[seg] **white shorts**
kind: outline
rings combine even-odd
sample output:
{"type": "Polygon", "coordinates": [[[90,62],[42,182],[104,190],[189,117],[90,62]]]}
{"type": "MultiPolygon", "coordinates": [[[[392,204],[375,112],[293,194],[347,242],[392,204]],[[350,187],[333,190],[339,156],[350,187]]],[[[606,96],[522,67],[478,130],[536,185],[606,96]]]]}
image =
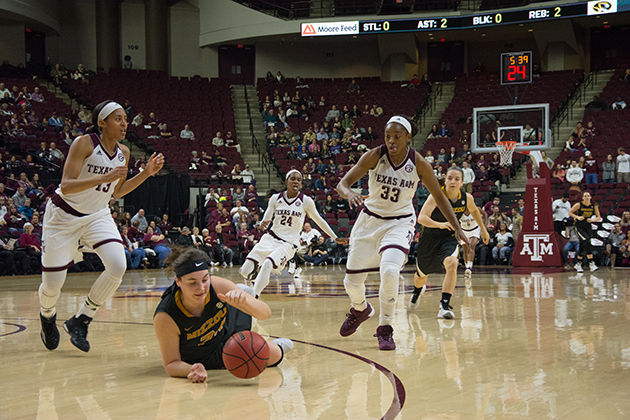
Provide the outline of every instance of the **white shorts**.
{"type": "Polygon", "coordinates": [[[414,235],[416,219],[415,214],[399,219],[383,219],[361,212],[351,232],[346,270],[349,274],[364,272],[379,271],[381,255],[384,250],[390,248],[398,249],[407,254],[414,235]]]}
{"type": "Polygon", "coordinates": [[[74,216],[66,212],[49,201],[46,206],[43,222],[42,241],[42,253],[41,262],[43,271],[61,271],[66,269],[74,263],[81,260],[81,254],[78,250],[79,246],[79,241],[88,248],[95,249],[106,243],[115,242],[122,244],[121,236],[111,216],[109,208],[105,208],[95,213],[81,217],[74,216]]]}
{"type": "Polygon", "coordinates": [[[265,233],[262,237],[259,243],[255,245],[253,249],[249,253],[246,258],[257,264],[261,264],[264,259],[269,259],[272,263],[273,267],[272,272],[280,274],[287,262],[292,259],[296,251],[297,247],[290,243],[273,237],[269,233],[265,233]]]}
{"type": "Polygon", "coordinates": [[[467,239],[475,238],[480,239],[480,228],[478,225],[478,227],[472,230],[468,231],[464,230],[463,232],[467,239]]]}

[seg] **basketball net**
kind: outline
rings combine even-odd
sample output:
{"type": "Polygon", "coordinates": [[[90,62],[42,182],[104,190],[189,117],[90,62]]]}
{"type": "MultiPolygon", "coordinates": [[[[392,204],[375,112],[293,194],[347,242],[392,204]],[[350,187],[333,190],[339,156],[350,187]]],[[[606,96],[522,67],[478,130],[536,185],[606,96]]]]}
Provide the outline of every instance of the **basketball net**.
{"type": "Polygon", "coordinates": [[[499,150],[500,158],[500,165],[506,167],[512,165],[513,155],[517,142],[515,141],[499,141],[495,143],[499,150]]]}

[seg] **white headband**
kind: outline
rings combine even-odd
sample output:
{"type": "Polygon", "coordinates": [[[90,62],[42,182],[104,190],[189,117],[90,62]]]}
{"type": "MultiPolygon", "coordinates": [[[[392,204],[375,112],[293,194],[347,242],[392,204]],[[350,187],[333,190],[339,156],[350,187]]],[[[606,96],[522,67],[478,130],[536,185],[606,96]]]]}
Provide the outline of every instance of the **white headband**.
{"type": "Polygon", "coordinates": [[[292,173],[296,173],[302,175],[301,172],[296,169],[292,169],[286,174],[285,181],[288,180],[288,179],[292,173]]]}
{"type": "Polygon", "coordinates": [[[115,102],[108,102],[101,110],[98,115],[98,120],[104,120],[113,112],[118,109],[122,109],[123,107],[119,104],[115,102]]]}
{"type": "Polygon", "coordinates": [[[397,123],[401,125],[410,133],[412,133],[412,128],[410,122],[405,118],[401,116],[392,116],[387,123],[388,124],[393,123],[397,123]]]}

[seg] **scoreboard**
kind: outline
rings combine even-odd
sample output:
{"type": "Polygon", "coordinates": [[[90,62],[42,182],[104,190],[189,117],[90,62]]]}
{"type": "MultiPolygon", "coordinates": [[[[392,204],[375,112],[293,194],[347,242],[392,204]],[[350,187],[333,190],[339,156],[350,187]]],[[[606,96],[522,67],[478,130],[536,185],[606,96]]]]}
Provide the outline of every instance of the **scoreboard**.
{"type": "Polygon", "coordinates": [[[530,83],[532,82],[532,53],[531,51],[519,52],[501,53],[501,84],[504,85],[530,83]]]}
{"type": "MultiPolygon", "coordinates": [[[[302,36],[376,34],[425,31],[439,31],[455,29],[475,28],[520,23],[555,20],[565,18],[573,18],[598,15],[618,12],[617,5],[617,0],[602,0],[549,6],[533,7],[526,9],[502,11],[482,14],[468,15],[458,15],[439,17],[427,17],[408,19],[374,20],[367,20],[348,22],[303,23],[301,32],[302,36]]],[[[621,5],[625,2],[621,0],[621,5]]]]}

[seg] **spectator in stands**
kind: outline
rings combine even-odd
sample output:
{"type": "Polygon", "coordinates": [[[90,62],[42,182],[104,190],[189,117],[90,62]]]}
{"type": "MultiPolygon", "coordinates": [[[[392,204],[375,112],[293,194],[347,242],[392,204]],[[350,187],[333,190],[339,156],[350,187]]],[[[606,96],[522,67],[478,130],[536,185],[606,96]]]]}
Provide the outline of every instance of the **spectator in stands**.
{"type": "Polygon", "coordinates": [[[565,170],[563,165],[559,164],[554,166],[554,168],[552,177],[556,178],[563,182],[565,181],[566,170],[565,170]]]}
{"type": "Polygon", "coordinates": [[[195,139],[195,135],[194,133],[190,128],[189,124],[185,124],[184,128],[180,131],[180,138],[189,140],[193,140],[195,139]]]}
{"type": "Polygon", "coordinates": [[[450,151],[446,156],[446,162],[450,164],[457,162],[459,158],[459,154],[457,152],[455,147],[453,146],[451,146],[450,151]]]}
{"type": "Polygon", "coordinates": [[[20,235],[18,243],[20,247],[25,248],[28,255],[38,258],[41,258],[41,244],[37,236],[33,232],[33,225],[27,221],[23,226],[24,232],[20,235]]]}
{"type": "Polygon", "coordinates": [[[195,248],[203,250],[204,252],[208,252],[205,244],[204,238],[201,234],[200,236],[200,231],[198,227],[194,226],[196,227],[193,227],[191,237],[193,245],[195,248]]]}
{"type": "Polygon", "coordinates": [[[486,213],[489,218],[493,213],[493,209],[496,205],[498,208],[500,205],[500,197],[496,196],[492,199],[493,200],[487,202],[483,207],[483,209],[486,213]]]}
{"type": "Polygon", "coordinates": [[[435,163],[435,158],[431,150],[427,150],[424,157],[426,161],[433,165],[434,161],[435,163]]]}
{"type": "Polygon", "coordinates": [[[336,105],[333,104],[331,108],[327,113],[325,119],[328,122],[335,119],[335,118],[339,118],[341,115],[340,111],[337,109],[336,105]]]}
{"type": "Polygon", "coordinates": [[[82,123],[90,123],[92,120],[92,115],[90,111],[88,109],[86,105],[82,105],[81,110],[78,114],[78,117],[82,123]]]}
{"type": "MultiPolygon", "coordinates": [[[[626,234],[623,232],[620,224],[616,223],[610,235],[607,239],[605,249],[605,254],[609,260],[611,269],[615,269],[615,264],[617,257],[621,257],[622,254],[621,249],[623,246],[624,242],[627,238],[626,234]]],[[[604,265],[608,265],[608,261],[606,261],[604,265]]]]}
{"type": "Polygon", "coordinates": [[[497,265],[503,262],[509,262],[511,257],[512,249],[514,242],[513,237],[511,233],[507,231],[507,224],[503,222],[500,225],[499,230],[495,236],[495,245],[492,251],[492,255],[494,260],[497,265]]]}
{"type": "Polygon", "coordinates": [[[584,166],[585,170],[585,179],[586,185],[597,184],[598,180],[599,166],[596,159],[592,157],[591,153],[588,149],[585,153],[585,162],[584,166]]]}
{"type": "Polygon", "coordinates": [[[256,183],[255,175],[248,164],[246,164],[244,169],[240,172],[241,177],[244,184],[251,184],[255,185],[256,183]]]}
{"type": "Polygon", "coordinates": [[[23,226],[25,221],[21,214],[17,210],[16,204],[9,204],[7,213],[4,216],[4,220],[6,224],[9,234],[13,236],[18,237],[23,231],[23,226]]]}
{"type": "Polygon", "coordinates": [[[564,151],[577,151],[577,146],[579,142],[579,139],[576,133],[572,133],[569,137],[565,143],[564,151]]]}
{"type": "Polygon", "coordinates": [[[593,124],[593,121],[588,121],[587,125],[588,126],[584,127],[583,131],[588,140],[590,141],[594,140],[595,136],[597,135],[597,131],[593,124]]]}
{"type": "Polygon", "coordinates": [[[321,142],[329,139],[328,132],[327,134],[322,126],[316,136],[316,140],[319,142],[321,142]]]}
{"type": "Polygon", "coordinates": [[[464,191],[472,194],[473,190],[473,183],[475,180],[475,174],[472,168],[469,167],[468,162],[464,161],[462,164],[462,170],[464,175],[463,178],[463,183],[464,181],[463,187],[464,191]]]}
{"type": "Polygon", "coordinates": [[[221,169],[226,166],[228,165],[227,158],[224,157],[218,149],[216,151],[215,149],[214,161],[217,166],[221,169]]]}
{"type": "Polygon", "coordinates": [[[240,146],[238,143],[237,139],[233,137],[233,135],[231,131],[227,131],[224,140],[224,145],[228,147],[235,147],[240,154],[240,146]]]}
{"type": "Polygon", "coordinates": [[[591,110],[592,111],[602,111],[606,109],[607,109],[607,104],[599,99],[598,96],[594,96],[593,101],[589,102],[585,107],[585,111],[591,110]]]}
{"type": "Polygon", "coordinates": [[[8,98],[12,98],[11,92],[7,87],[6,89],[5,83],[0,82],[0,100],[2,100],[8,98]]]}
{"type": "Polygon", "coordinates": [[[60,161],[65,159],[65,156],[62,151],[56,148],[56,144],[53,142],[51,142],[50,145],[48,152],[49,157],[51,157],[60,161]]]}
{"type": "Polygon", "coordinates": [[[348,86],[347,91],[347,93],[352,94],[360,94],[361,90],[360,86],[358,84],[354,78],[353,78],[348,86]]]}
{"type": "Polygon", "coordinates": [[[131,122],[131,125],[136,126],[136,127],[139,126],[143,125],[143,115],[142,113],[138,113],[138,114],[134,116],[131,122]]]}
{"type": "Polygon", "coordinates": [[[578,138],[578,142],[575,148],[578,150],[581,150],[586,149],[590,146],[588,144],[588,140],[584,132],[582,131],[578,138]]]}
{"type": "Polygon", "coordinates": [[[602,181],[605,183],[615,183],[615,173],[616,165],[614,160],[612,154],[608,154],[605,161],[602,164],[602,181]]]}
{"type": "Polygon", "coordinates": [[[230,214],[226,208],[222,208],[222,209],[217,221],[217,225],[221,225],[221,226],[226,229],[230,229],[229,228],[232,222],[232,218],[231,218],[230,214]]]}
{"type": "Polygon", "coordinates": [[[190,229],[186,226],[184,226],[181,230],[180,234],[175,241],[175,244],[178,245],[186,247],[192,247],[193,245],[193,241],[191,235],[190,229]]]}
{"type": "Polygon", "coordinates": [[[59,130],[63,129],[64,123],[64,122],[62,118],[58,116],[56,111],[53,111],[52,115],[51,116],[48,120],[48,125],[54,127],[59,130]]]}
{"type": "MultiPolygon", "coordinates": [[[[40,91],[40,88],[35,86],[34,91],[30,96],[30,100],[36,102],[42,103],[46,100],[45,99],[43,95],[40,91]]],[[[1,98],[1,93],[0,96],[1,98]]]]}
{"type": "Polygon", "coordinates": [[[492,210],[492,214],[488,218],[488,230],[491,232],[496,232],[501,224],[509,225],[510,221],[508,217],[505,214],[501,213],[499,206],[493,206],[492,210]]]}
{"type": "Polygon", "coordinates": [[[377,105],[378,104],[373,104],[371,109],[370,111],[370,115],[374,117],[379,117],[383,115],[384,113],[384,111],[382,107],[377,105]]]}
{"type": "Polygon", "coordinates": [[[276,82],[276,78],[274,76],[271,71],[268,71],[265,77],[265,81],[268,82],[276,82]]]}
{"type": "Polygon", "coordinates": [[[164,268],[164,262],[168,256],[171,252],[171,248],[166,245],[165,240],[165,236],[162,234],[155,234],[152,228],[148,227],[146,233],[143,238],[143,242],[145,246],[150,248],[154,251],[158,258],[158,268],[164,268]]]}
{"type": "Polygon", "coordinates": [[[562,252],[562,258],[566,268],[570,268],[567,267],[569,259],[569,252],[573,252],[577,256],[579,252],[579,247],[580,239],[576,228],[573,221],[571,219],[571,223],[566,225],[565,232],[565,236],[568,240],[564,246],[562,252]]]}
{"type": "Polygon", "coordinates": [[[326,246],[324,237],[321,235],[317,237],[314,237],[311,241],[308,252],[303,257],[306,262],[312,266],[317,265],[327,265],[327,262],[329,255],[327,246],[326,246]]]}
{"type": "Polygon", "coordinates": [[[618,96],[615,101],[616,102],[613,102],[611,106],[613,110],[621,110],[625,109],[627,105],[625,101],[620,97],[618,96]]]}
{"type": "MultiPolygon", "coordinates": [[[[166,236],[170,233],[170,231],[174,229],[172,223],[169,221],[169,217],[167,213],[163,214],[162,218],[158,224],[159,227],[162,233],[166,236]]],[[[178,228],[175,230],[179,230],[178,228]]]]}
{"type": "Polygon", "coordinates": [[[241,180],[242,178],[240,174],[241,173],[241,169],[240,164],[236,163],[231,171],[231,175],[233,180],[241,180]]]}
{"type": "Polygon", "coordinates": [[[443,148],[441,148],[437,156],[436,160],[438,164],[442,163],[446,163],[447,159],[447,155],[445,149],[443,148]]]}
{"type": "Polygon", "coordinates": [[[571,167],[567,169],[566,175],[566,179],[571,185],[570,190],[581,191],[579,184],[581,183],[584,177],[584,173],[582,169],[578,165],[577,161],[573,160],[571,163],[571,167]]]}
{"type": "Polygon", "coordinates": [[[137,241],[131,241],[128,235],[128,227],[124,226],[121,229],[121,237],[125,250],[125,254],[128,268],[133,269],[137,269],[140,265],[141,261],[148,265],[148,262],[145,250],[139,246],[137,241]]]}
{"type": "Polygon", "coordinates": [[[32,217],[33,213],[35,209],[31,207],[31,200],[28,196],[25,201],[24,205],[18,207],[18,211],[22,216],[25,220],[30,220],[32,217]]]}
{"type": "Polygon", "coordinates": [[[279,71],[277,71],[275,78],[277,83],[283,83],[285,79],[284,75],[279,71]]]}
{"type": "Polygon", "coordinates": [[[227,245],[227,235],[223,233],[223,228],[221,225],[217,225],[206,241],[206,245],[213,250],[213,265],[217,265],[221,264],[223,267],[232,266],[233,251],[227,245]]]}
{"type": "Polygon", "coordinates": [[[431,128],[431,129],[427,135],[427,139],[438,138],[440,137],[438,127],[436,124],[433,124],[431,128]]]}
{"type": "Polygon", "coordinates": [[[617,183],[630,183],[630,155],[626,154],[624,148],[620,147],[618,150],[618,154],[616,159],[617,175],[617,183]]]}
{"type": "Polygon", "coordinates": [[[24,205],[26,201],[27,197],[25,193],[25,188],[23,187],[19,187],[14,195],[12,196],[13,202],[17,208],[24,206],[24,205]]]}
{"type": "Polygon", "coordinates": [[[447,124],[446,121],[442,121],[440,126],[438,129],[438,136],[441,137],[451,137],[452,135],[451,131],[447,128],[447,124]]]}
{"type": "Polygon", "coordinates": [[[131,219],[131,224],[133,225],[137,220],[138,224],[138,229],[143,232],[145,232],[146,231],[148,227],[148,223],[146,218],[144,209],[140,208],[138,211],[131,219]]]}
{"type": "Polygon", "coordinates": [[[173,137],[172,133],[168,127],[167,122],[166,124],[165,122],[160,125],[160,130],[159,132],[161,137],[164,138],[168,138],[173,137]]]}
{"type": "Polygon", "coordinates": [[[569,193],[564,193],[562,197],[553,201],[552,206],[554,226],[554,230],[560,235],[564,230],[566,221],[569,219],[569,211],[571,207],[571,203],[569,201],[569,193]]]}

